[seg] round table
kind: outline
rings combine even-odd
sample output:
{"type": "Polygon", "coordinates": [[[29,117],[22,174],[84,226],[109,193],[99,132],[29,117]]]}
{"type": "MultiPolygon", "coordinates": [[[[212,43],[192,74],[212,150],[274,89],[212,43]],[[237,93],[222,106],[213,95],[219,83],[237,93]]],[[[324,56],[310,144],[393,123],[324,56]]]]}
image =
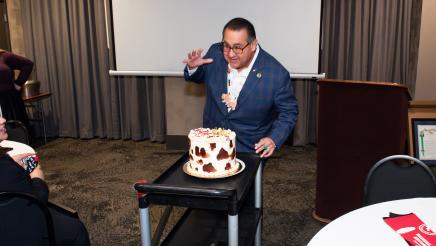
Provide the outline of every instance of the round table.
{"type": "Polygon", "coordinates": [[[36,153],[34,149],[32,147],[22,143],[8,140],[2,140],[4,141],[0,141],[0,147],[8,147],[13,149],[7,152],[10,156],[13,156],[21,154],[32,154],[36,153]]]}
{"type": "Polygon", "coordinates": [[[383,221],[383,217],[388,217],[390,212],[397,214],[403,214],[414,213],[429,227],[436,232],[436,198],[414,198],[410,199],[398,200],[375,204],[370,206],[363,207],[348,213],[332,221],[319,231],[309,242],[308,246],[343,245],[400,245],[408,246],[404,239],[383,221]]]}

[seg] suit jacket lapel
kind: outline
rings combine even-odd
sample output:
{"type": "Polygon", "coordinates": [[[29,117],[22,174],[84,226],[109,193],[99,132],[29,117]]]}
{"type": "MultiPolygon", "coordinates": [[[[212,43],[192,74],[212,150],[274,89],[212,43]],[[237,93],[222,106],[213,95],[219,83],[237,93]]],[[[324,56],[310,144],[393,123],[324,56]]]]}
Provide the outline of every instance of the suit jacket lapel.
{"type": "Polygon", "coordinates": [[[223,58],[223,62],[220,64],[218,69],[217,69],[215,81],[213,87],[215,87],[215,90],[213,90],[215,100],[217,100],[216,102],[219,107],[220,111],[224,114],[228,114],[228,110],[226,106],[222,101],[221,96],[222,98],[222,94],[227,93],[227,64],[223,58]]]}

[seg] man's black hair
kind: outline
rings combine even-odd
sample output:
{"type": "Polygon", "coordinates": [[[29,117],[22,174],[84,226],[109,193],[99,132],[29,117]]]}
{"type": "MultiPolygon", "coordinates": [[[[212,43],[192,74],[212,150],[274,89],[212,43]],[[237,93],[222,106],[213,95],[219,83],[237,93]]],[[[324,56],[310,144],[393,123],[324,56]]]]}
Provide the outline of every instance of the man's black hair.
{"type": "Polygon", "coordinates": [[[256,39],[256,35],[254,27],[252,23],[251,23],[247,20],[243,18],[239,18],[239,17],[231,20],[224,26],[222,34],[223,40],[224,38],[224,32],[226,29],[238,31],[244,29],[247,31],[248,35],[247,42],[251,43],[252,41],[256,39]]]}

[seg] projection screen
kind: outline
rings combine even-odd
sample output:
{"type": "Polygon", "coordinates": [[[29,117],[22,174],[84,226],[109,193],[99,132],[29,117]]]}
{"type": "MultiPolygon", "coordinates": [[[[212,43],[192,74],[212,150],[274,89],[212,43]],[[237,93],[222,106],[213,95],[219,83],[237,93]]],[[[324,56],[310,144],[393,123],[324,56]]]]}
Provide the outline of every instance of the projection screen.
{"type": "Polygon", "coordinates": [[[271,54],[287,68],[293,77],[319,77],[318,64],[319,60],[320,36],[321,0],[223,0],[219,1],[207,0],[112,0],[113,39],[115,46],[116,69],[110,71],[110,75],[146,75],[169,76],[181,76],[184,66],[182,61],[190,50],[203,47],[205,53],[211,44],[222,41],[222,29],[226,22],[235,17],[244,17],[253,23],[255,27],[258,41],[261,47],[271,54]]]}

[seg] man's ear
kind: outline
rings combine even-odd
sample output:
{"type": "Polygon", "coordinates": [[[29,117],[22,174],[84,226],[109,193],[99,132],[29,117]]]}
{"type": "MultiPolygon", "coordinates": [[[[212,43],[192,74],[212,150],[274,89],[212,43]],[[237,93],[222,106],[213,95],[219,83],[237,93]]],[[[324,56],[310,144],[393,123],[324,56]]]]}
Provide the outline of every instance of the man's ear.
{"type": "Polygon", "coordinates": [[[257,46],[257,39],[255,39],[250,43],[250,47],[252,51],[255,51],[257,46]]]}

